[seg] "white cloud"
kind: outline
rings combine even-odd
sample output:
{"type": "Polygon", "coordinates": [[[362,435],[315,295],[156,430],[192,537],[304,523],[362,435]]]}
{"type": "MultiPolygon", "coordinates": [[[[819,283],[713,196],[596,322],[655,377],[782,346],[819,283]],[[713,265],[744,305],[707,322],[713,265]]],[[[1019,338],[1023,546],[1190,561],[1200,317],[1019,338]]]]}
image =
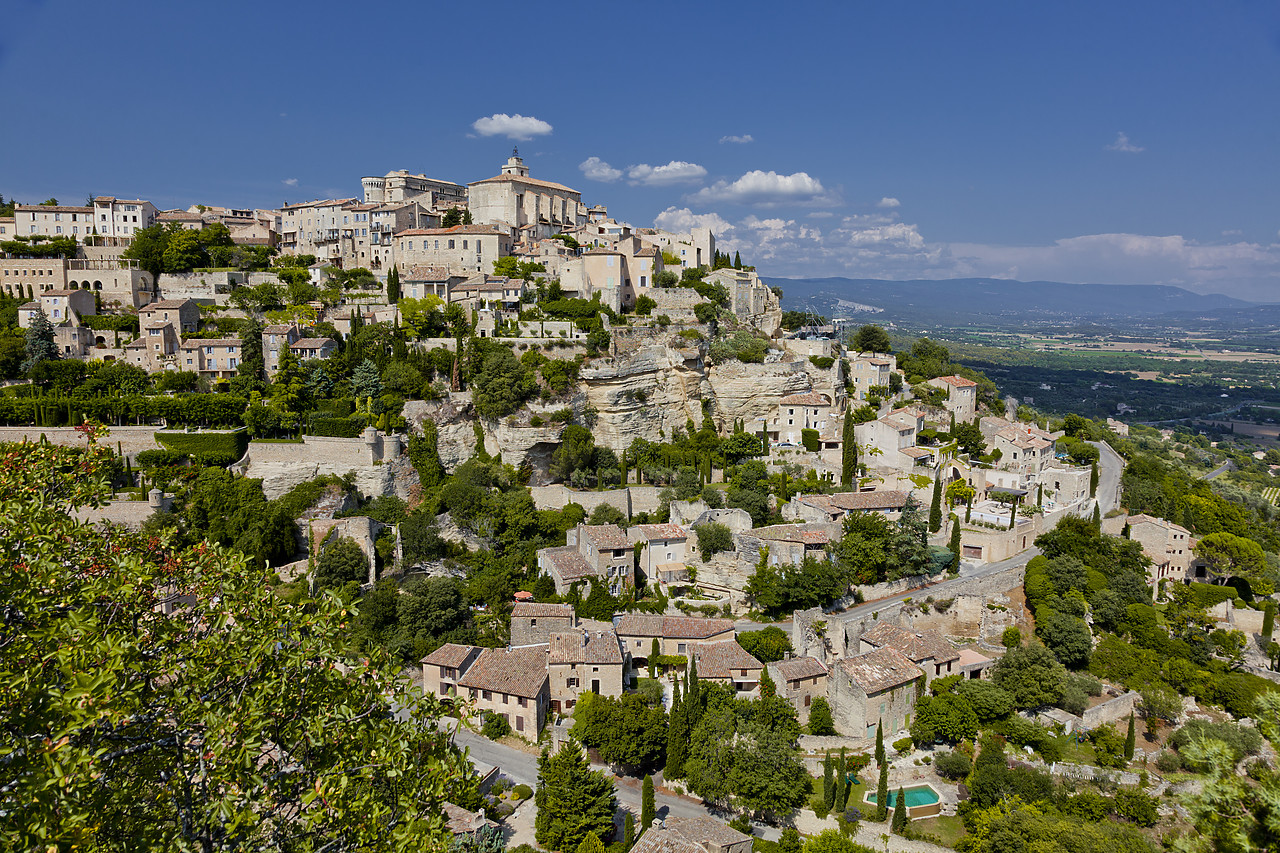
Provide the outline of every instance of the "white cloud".
{"type": "Polygon", "coordinates": [[[882,199],[875,205],[880,208],[896,208],[900,207],[901,203],[897,198],[889,197],[882,197],[882,199]]]}
{"type": "Polygon", "coordinates": [[[1134,144],[1124,132],[1118,132],[1116,140],[1112,143],[1106,146],[1106,149],[1119,152],[1128,153],[1139,153],[1144,151],[1145,147],[1134,144]]]}
{"type": "Polygon", "coordinates": [[[708,173],[705,168],[698,164],[673,160],[664,165],[652,166],[643,163],[627,167],[627,178],[632,185],[665,186],[682,183],[700,182],[708,173]]]}
{"type": "Polygon", "coordinates": [[[1048,245],[1026,246],[929,242],[916,225],[897,221],[890,215],[845,216],[835,221],[806,215],[804,219],[747,217],[732,221],[715,212],[694,213],[688,208],[669,208],[658,216],[656,226],[681,232],[693,227],[711,227],[721,251],[741,251],[745,262],[756,264],[766,276],[840,276],[890,279],[983,277],[1074,282],[1177,285],[1201,293],[1221,292],[1250,300],[1275,301],[1280,288],[1280,242],[1265,244],[1243,242],[1204,244],[1178,235],[1098,234],[1059,239],[1048,245]]]}
{"type": "Polygon", "coordinates": [[[838,194],[827,191],[820,181],[804,172],[782,175],[772,171],[753,170],[732,182],[722,180],[693,194],[688,200],[697,203],[715,203],[719,202],[767,207],[785,204],[800,204],[831,205],[839,202],[838,194]]]}
{"type": "Polygon", "coordinates": [[[289,178],[281,180],[284,185],[291,187],[297,186],[300,180],[296,178],[289,178]]]}
{"type": "Polygon", "coordinates": [[[499,113],[478,119],[471,126],[480,136],[504,136],[517,141],[529,140],[536,136],[549,135],[553,129],[549,123],[531,116],[525,116],[518,114],[510,115],[503,113],[499,113]]]}
{"type": "Polygon", "coordinates": [[[593,156],[588,158],[579,164],[579,169],[587,179],[602,182],[612,182],[618,180],[623,174],[621,170],[611,167],[610,164],[597,157],[593,156]]]}
{"type": "Polygon", "coordinates": [[[749,134],[742,135],[730,135],[722,136],[719,141],[720,144],[724,144],[728,143],[735,144],[748,144],[754,141],[753,136],[749,134]]]}

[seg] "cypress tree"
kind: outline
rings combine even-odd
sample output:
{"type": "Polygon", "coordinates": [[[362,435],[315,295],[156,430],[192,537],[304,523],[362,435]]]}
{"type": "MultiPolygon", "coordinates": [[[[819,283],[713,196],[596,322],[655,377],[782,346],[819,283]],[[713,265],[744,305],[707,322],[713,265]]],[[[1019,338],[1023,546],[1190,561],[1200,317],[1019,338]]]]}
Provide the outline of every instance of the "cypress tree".
{"type": "Polygon", "coordinates": [[[634,827],[634,817],[631,811],[627,810],[624,821],[623,844],[625,849],[629,850],[633,844],[635,832],[634,827]]]}
{"type": "Polygon", "coordinates": [[[847,768],[846,750],[842,747],[837,767],[837,776],[835,780],[836,788],[835,806],[837,811],[843,813],[847,803],[848,785],[846,780],[847,768]]]}
{"type": "Polygon", "coordinates": [[[1270,600],[1265,604],[1263,621],[1261,633],[1264,638],[1270,639],[1273,633],[1276,607],[1274,600],[1270,600]]]}
{"type": "Polygon", "coordinates": [[[887,763],[881,762],[879,766],[879,776],[877,790],[877,813],[876,820],[881,822],[885,820],[888,814],[888,767],[887,763]]]}
{"type": "Polygon", "coordinates": [[[896,801],[891,826],[893,832],[900,835],[906,828],[908,821],[907,806],[905,800],[904,789],[900,786],[896,796],[896,801]]]}
{"type": "Polygon", "coordinates": [[[734,261],[733,265],[735,269],[742,270],[742,263],[739,252],[735,251],[734,261]]]}
{"type": "MultiPolygon", "coordinates": [[[[688,754],[689,734],[687,726],[686,702],[682,702],[678,680],[677,680],[669,722],[665,772],[665,778],[670,779],[681,778],[684,774],[683,767],[688,754]]],[[[643,833],[647,825],[640,828],[643,833]]]]}
{"type": "Polygon", "coordinates": [[[833,763],[831,751],[827,750],[823,764],[824,775],[823,776],[823,791],[824,805],[828,812],[831,810],[834,804],[835,796],[833,781],[833,763]]]}
{"type": "Polygon", "coordinates": [[[652,825],[656,815],[654,792],[654,785],[651,775],[646,774],[643,781],[642,792],[642,801],[641,824],[646,828],[652,825]]]}
{"type": "Polygon", "coordinates": [[[1099,481],[1099,470],[1097,460],[1091,463],[1090,488],[1090,498],[1096,497],[1097,488],[1099,481]]]}
{"type": "Polygon", "coordinates": [[[401,297],[400,276],[398,270],[398,266],[393,264],[392,270],[389,272],[387,280],[387,290],[388,302],[393,305],[397,303],[401,297]]]}
{"type": "Polygon", "coordinates": [[[1092,522],[1096,530],[1100,530],[1101,526],[1101,520],[1100,505],[1095,502],[1095,505],[1093,513],[1092,522]]]}
{"type": "Polygon", "coordinates": [[[966,499],[965,523],[970,523],[972,504],[972,496],[966,499]]]}
{"type": "Polygon", "coordinates": [[[658,639],[655,637],[652,641],[650,653],[648,661],[648,674],[650,679],[656,678],[657,659],[660,654],[660,647],[658,639]]]}
{"type": "Polygon", "coordinates": [[[953,554],[950,569],[954,570],[958,569],[960,559],[961,547],[961,536],[960,523],[958,517],[953,514],[951,518],[952,527],[949,548],[953,554]]]}
{"type": "Polygon", "coordinates": [[[1124,747],[1124,756],[1126,760],[1132,760],[1134,755],[1135,745],[1136,741],[1135,734],[1135,718],[1132,711],[1128,721],[1128,727],[1124,747]]]}
{"type": "Polygon", "coordinates": [[[935,476],[935,480],[931,499],[929,521],[929,528],[930,532],[935,533],[939,532],[941,528],[942,522],[941,497],[942,493],[940,476],[935,476]]]}
{"type": "Polygon", "coordinates": [[[851,407],[846,407],[842,431],[842,455],[841,484],[847,486],[852,485],[856,476],[857,468],[857,450],[855,428],[851,407]]]}
{"type": "Polygon", "coordinates": [[[882,721],[877,723],[875,750],[875,759],[879,767],[885,764],[886,755],[883,738],[883,734],[882,721]]]}

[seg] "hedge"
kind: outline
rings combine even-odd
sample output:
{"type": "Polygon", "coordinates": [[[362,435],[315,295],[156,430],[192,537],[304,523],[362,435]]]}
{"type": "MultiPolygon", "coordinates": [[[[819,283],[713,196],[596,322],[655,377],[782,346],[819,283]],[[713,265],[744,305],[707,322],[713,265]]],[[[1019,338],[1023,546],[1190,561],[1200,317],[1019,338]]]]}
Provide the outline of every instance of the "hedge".
{"type": "Polygon", "coordinates": [[[177,451],[160,449],[162,450],[149,450],[138,452],[136,459],[139,466],[145,468],[178,466],[184,464],[189,458],[188,454],[177,451]]]}
{"type": "Polygon", "coordinates": [[[0,397],[0,424],[26,426],[77,426],[88,417],[110,426],[142,424],[162,419],[170,426],[224,427],[233,428],[241,426],[247,402],[243,397],[226,394],[192,394],[172,396],[86,397],[0,397]]]}
{"type": "Polygon", "coordinates": [[[110,331],[129,332],[136,336],[140,332],[138,315],[88,315],[81,318],[81,324],[96,331],[110,331]]]}
{"type": "Polygon", "coordinates": [[[360,436],[364,428],[364,421],[345,418],[314,416],[310,419],[309,432],[313,436],[328,437],[355,438],[360,436]]]}
{"type": "Polygon", "coordinates": [[[802,429],[802,443],[806,450],[813,452],[817,452],[821,450],[821,443],[818,431],[814,429],[802,429]]]}
{"type": "Polygon", "coordinates": [[[687,664],[687,656],[683,655],[656,655],[651,662],[656,666],[665,666],[682,667],[687,664]]]}
{"type": "Polygon", "coordinates": [[[248,448],[249,438],[247,431],[242,429],[231,432],[207,433],[155,432],[156,441],[167,449],[188,454],[194,457],[215,458],[219,460],[229,458],[233,462],[243,457],[248,448]]]}

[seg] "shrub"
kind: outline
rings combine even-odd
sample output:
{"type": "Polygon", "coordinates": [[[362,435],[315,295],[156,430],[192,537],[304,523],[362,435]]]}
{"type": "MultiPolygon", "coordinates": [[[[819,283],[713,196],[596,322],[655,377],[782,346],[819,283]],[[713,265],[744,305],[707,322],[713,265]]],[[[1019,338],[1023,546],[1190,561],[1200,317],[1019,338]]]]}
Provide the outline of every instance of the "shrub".
{"type": "Polygon", "coordinates": [[[966,753],[958,751],[940,753],[933,764],[941,777],[954,781],[965,778],[972,769],[972,761],[966,753]]]}
{"type": "Polygon", "coordinates": [[[1230,748],[1236,761],[1247,755],[1257,754],[1261,748],[1262,738],[1256,729],[1242,727],[1230,722],[1217,723],[1205,720],[1193,719],[1173,734],[1168,743],[1181,751],[1190,743],[1201,738],[1221,741],[1230,748]]]}
{"type": "Polygon", "coordinates": [[[533,791],[530,786],[523,784],[518,784],[512,789],[512,793],[518,798],[522,800],[530,799],[533,795],[533,791]]]}
{"type": "Polygon", "coordinates": [[[814,366],[824,370],[830,368],[834,363],[834,358],[826,356],[810,356],[809,360],[814,366]]]}
{"type": "Polygon", "coordinates": [[[482,726],[481,733],[487,738],[491,740],[498,740],[511,734],[511,729],[507,719],[499,714],[493,713],[488,713],[482,726]]]}
{"type": "Polygon", "coordinates": [[[1176,751],[1168,750],[1160,753],[1157,757],[1155,763],[1158,770],[1165,773],[1170,773],[1179,771],[1182,767],[1182,760],[1180,755],[1176,751]]]}
{"type": "Polygon", "coordinates": [[[909,736],[894,741],[892,745],[895,750],[899,753],[904,753],[911,748],[914,742],[912,738],[909,736]]]}
{"type": "Polygon", "coordinates": [[[194,456],[200,454],[219,454],[232,457],[233,461],[243,457],[248,447],[249,437],[245,430],[237,430],[231,432],[207,433],[155,432],[155,440],[166,449],[194,456]]]}
{"type": "Polygon", "coordinates": [[[146,468],[175,466],[183,464],[189,457],[185,453],[169,450],[148,450],[137,453],[137,462],[140,467],[146,468]]]}
{"type": "Polygon", "coordinates": [[[813,452],[817,452],[821,450],[821,441],[817,429],[802,429],[802,443],[806,450],[813,452]]]}

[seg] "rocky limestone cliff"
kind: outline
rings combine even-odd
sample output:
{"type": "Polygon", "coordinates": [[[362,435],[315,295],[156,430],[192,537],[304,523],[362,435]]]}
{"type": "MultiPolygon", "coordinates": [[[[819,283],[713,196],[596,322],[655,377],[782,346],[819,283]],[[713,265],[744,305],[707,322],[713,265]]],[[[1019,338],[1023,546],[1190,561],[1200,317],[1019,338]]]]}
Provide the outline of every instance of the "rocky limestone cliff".
{"type": "Polygon", "coordinates": [[[294,487],[323,475],[343,476],[353,472],[356,490],[365,499],[393,494],[407,500],[413,487],[420,481],[406,455],[375,465],[343,465],[326,462],[286,462],[250,463],[245,476],[262,479],[263,493],[269,500],[281,497],[294,487]]]}
{"type": "Polygon", "coordinates": [[[703,377],[698,357],[686,358],[687,352],[664,346],[646,346],[629,356],[593,361],[581,369],[579,386],[585,395],[585,404],[597,410],[596,423],[592,429],[597,444],[621,453],[636,437],[656,442],[669,438],[676,427],[683,428],[689,419],[700,421],[703,377]]]}
{"type": "Polygon", "coordinates": [[[705,392],[712,401],[712,417],[723,431],[731,428],[734,419],[757,420],[770,416],[780,397],[810,390],[811,379],[804,362],[791,360],[773,363],[752,364],[735,361],[712,366],[707,373],[705,392]]]}
{"type": "Polygon", "coordinates": [[[423,420],[430,419],[436,424],[438,439],[438,451],[441,462],[446,472],[451,473],[460,465],[475,454],[476,439],[473,424],[474,416],[469,393],[450,393],[446,399],[437,401],[406,401],[403,408],[403,415],[413,431],[421,435],[423,420]]]}

